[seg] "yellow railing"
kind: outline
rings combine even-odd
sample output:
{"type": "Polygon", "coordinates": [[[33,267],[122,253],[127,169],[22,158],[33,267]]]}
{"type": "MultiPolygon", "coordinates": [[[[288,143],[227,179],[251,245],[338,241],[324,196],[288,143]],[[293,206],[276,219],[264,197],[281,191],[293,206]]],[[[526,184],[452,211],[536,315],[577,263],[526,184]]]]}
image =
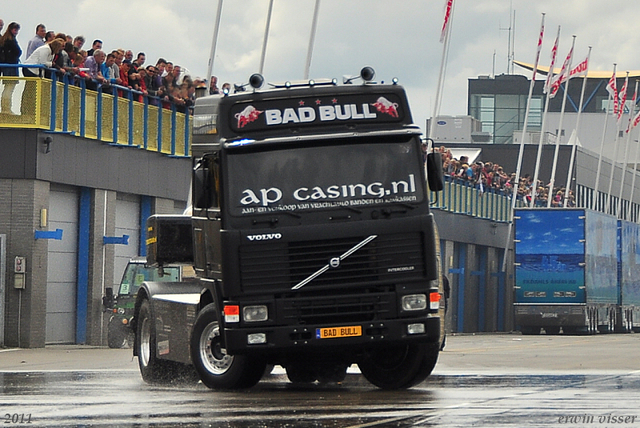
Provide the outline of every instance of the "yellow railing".
{"type": "Polygon", "coordinates": [[[68,82],[36,77],[18,77],[0,76],[0,95],[5,95],[0,112],[0,127],[11,128],[33,128],[66,133],[114,144],[137,147],[174,156],[190,156],[191,118],[189,114],[177,112],[174,107],[168,109],[149,104],[160,101],[151,97],[144,97],[142,102],[138,102],[138,95],[125,88],[121,88],[121,96],[104,93],[101,88],[95,92],[68,82]]]}

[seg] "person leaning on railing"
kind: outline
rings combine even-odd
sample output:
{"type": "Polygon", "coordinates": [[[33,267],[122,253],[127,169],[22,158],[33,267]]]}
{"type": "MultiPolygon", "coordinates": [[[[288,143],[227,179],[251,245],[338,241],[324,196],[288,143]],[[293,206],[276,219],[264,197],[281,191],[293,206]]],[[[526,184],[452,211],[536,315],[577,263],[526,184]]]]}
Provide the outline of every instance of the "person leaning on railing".
{"type": "MultiPolygon", "coordinates": [[[[36,49],[24,62],[25,65],[40,65],[49,68],[53,67],[53,59],[55,55],[62,50],[66,42],[66,41],[59,39],[55,39],[36,49]]],[[[38,74],[29,68],[23,68],[23,75],[26,77],[39,77],[42,71],[41,67],[38,74]]],[[[45,77],[50,76],[50,72],[45,72],[45,77]]]]}
{"type": "MultiPolygon", "coordinates": [[[[20,56],[22,52],[18,44],[16,37],[20,29],[20,25],[15,22],[11,22],[4,33],[0,38],[0,63],[9,64],[18,64],[20,56]]],[[[12,111],[12,98],[15,87],[18,82],[17,80],[9,80],[3,79],[4,87],[1,100],[1,111],[5,114],[14,114],[12,111]]],[[[18,77],[18,71],[17,67],[4,67],[0,69],[0,75],[18,77]]]]}

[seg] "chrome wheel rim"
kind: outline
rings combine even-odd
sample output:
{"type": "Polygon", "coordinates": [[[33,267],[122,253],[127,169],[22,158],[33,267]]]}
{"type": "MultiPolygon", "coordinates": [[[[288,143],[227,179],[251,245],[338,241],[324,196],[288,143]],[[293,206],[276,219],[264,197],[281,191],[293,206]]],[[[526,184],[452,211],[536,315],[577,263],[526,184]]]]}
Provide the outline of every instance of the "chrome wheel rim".
{"type": "Polygon", "coordinates": [[[220,375],[227,372],[233,362],[234,357],[224,354],[222,351],[219,326],[218,322],[212,322],[205,327],[200,338],[199,347],[200,358],[206,370],[215,375],[220,375]]]}
{"type": "Polygon", "coordinates": [[[150,345],[151,331],[149,318],[144,318],[142,321],[140,339],[140,348],[139,357],[141,360],[143,366],[148,366],[150,359],[150,352],[151,354],[150,345]]]}

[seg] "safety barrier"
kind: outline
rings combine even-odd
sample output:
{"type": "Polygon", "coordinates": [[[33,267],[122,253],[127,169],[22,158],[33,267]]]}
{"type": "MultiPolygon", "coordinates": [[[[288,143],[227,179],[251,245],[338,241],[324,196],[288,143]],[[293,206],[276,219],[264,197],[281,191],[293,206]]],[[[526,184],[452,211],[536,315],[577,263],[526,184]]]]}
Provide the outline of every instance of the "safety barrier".
{"type": "MultiPolygon", "coordinates": [[[[483,189],[465,180],[445,175],[444,189],[437,194],[434,192],[430,192],[430,199],[432,202],[431,209],[437,209],[453,213],[468,215],[474,217],[486,219],[497,222],[509,222],[511,217],[512,193],[491,188],[483,189]]],[[[517,198],[516,207],[526,206],[523,200],[517,198]]]]}
{"type": "MultiPolygon", "coordinates": [[[[178,112],[172,103],[169,108],[162,108],[152,104],[162,105],[161,100],[118,85],[110,85],[108,94],[103,86],[97,85],[97,90],[88,90],[84,79],[72,80],[65,75],[61,78],[55,73],[51,73],[51,78],[0,76],[0,92],[2,99],[0,114],[0,127],[42,129],[54,132],[66,133],[122,146],[130,146],[178,157],[190,156],[191,122],[191,115],[178,112]],[[142,96],[142,102],[137,101],[142,96]]],[[[0,67],[18,68],[26,66],[1,64],[0,67]]]]}

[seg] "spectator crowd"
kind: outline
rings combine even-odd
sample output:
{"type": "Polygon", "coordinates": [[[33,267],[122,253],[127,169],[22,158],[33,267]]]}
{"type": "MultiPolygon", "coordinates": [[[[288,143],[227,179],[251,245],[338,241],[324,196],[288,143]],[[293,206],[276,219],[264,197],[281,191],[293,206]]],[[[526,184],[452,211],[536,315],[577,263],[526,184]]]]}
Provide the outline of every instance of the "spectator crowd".
{"type": "MultiPolygon", "coordinates": [[[[459,183],[464,183],[477,188],[480,194],[486,192],[501,193],[509,196],[513,196],[514,185],[517,185],[517,197],[529,204],[531,203],[533,188],[533,179],[527,174],[517,179],[515,173],[506,173],[501,165],[495,163],[478,161],[470,163],[467,156],[462,156],[458,159],[454,158],[451,151],[444,146],[435,149],[441,154],[444,174],[459,183]]],[[[549,186],[545,186],[542,181],[537,180],[534,206],[547,207],[549,198],[549,186]]],[[[552,194],[551,207],[563,207],[566,191],[565,187],[554,187],[552,194]]],[[[569,190],[567,203],[568,207],[575,207],[575,198],[572,190],[569,190]]]]}
{"type": "MultiPolygon", "coordinates": [[[[17,22],[11,22],[3,33],[4,21],[0,20],[0,64],[22,64],[22,74],[26,77],[51,77],[54,72],[58,77],[78,86],[85,84],[87,89],[96,90],[100,87],[104,93],[112,93],[139,101],[143,101],[143,97],[148,96],[149,104],[170,108],[173,104],[179,112],[187,113],[194,102],[196,88],[207,88],[206,80],[197,77],[193,78],[187,69],[162,58],[158,58],[155,64],[146,64],[147,60],[145,52],[138,52],[135,58],[132,50],[120,48],[110,50],[104,49],[102,40],[97,39],[92,42],[90,49],[84,50],[86,40],[83,35],[73,36],[60,32],[47,31],[45,24],[38,24],[35,29],[35,35],[29,40],[24,52],[18,43],[17,36],[21,27],[17,22]]],[[[11,101],[17,81],[4,80],[1,111],[12,115],[11,101]]],[[[226,82],[221,90],[217,86],[217,78],[212,76],[209,87],[209,94],[220,93],[230,88],[226,82]]],[[[11,76],[19,76],[19,67],[0,67],[0,75],[11,76]]]]}

